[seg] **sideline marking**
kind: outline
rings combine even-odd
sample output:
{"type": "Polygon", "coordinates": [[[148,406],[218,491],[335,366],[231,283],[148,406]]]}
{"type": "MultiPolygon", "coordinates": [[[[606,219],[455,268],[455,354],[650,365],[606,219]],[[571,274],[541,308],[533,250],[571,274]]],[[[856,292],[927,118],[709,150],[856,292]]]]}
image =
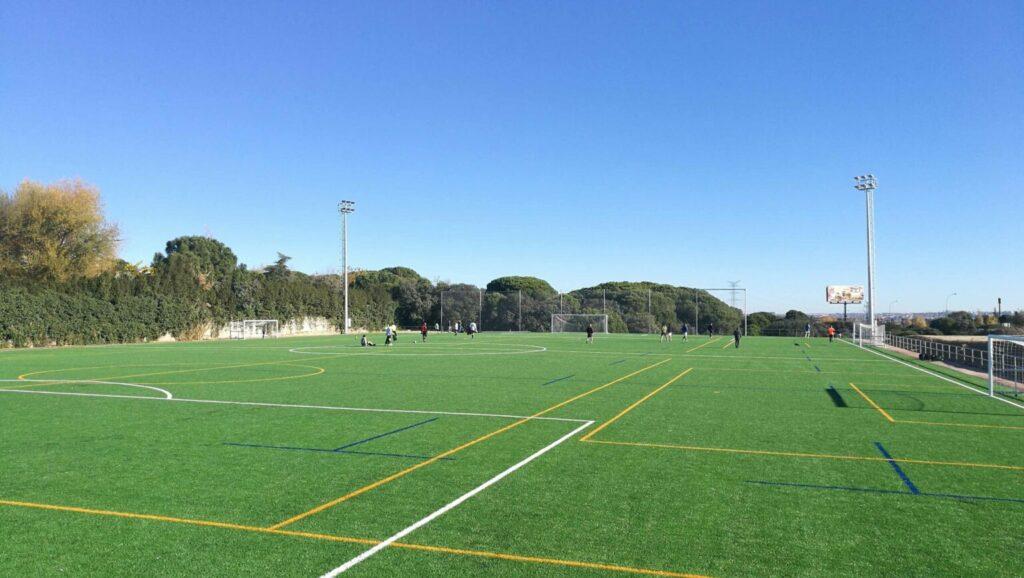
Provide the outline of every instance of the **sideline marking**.
{"type": "Polygon", "coordinates": [[[491,478],[475,488],[388,538],[338,567],[324,574],[322,578],[333,578],[366,560],[392,544],[448,512],[466,501],[562,443],[579,432],[593,424],[593,422],[589,422],[580,426],[524,459],[491,478]]]}
{"type": "MultiPolygon", "coordinates": [[[[380,543],[376,540],[307,532],[284,530],[271,530],[260,527],[194,519],[189,519],[147,514],[143,514],[5,500],[0,500],[1,505],[53,511],[70,512],[93,515],[176,523],[282,536],[297,537],[345,543],[367,545],[375,545],[380,543]]],[[[707,578],[700,575],[614,565],[509,554],[398,542],[394,542],[389,546],[400,549],[523,562],[612,571],[625,573],[683,578],[707,578]]]]}
{"type": "Polygon", "coordinates": [[[896,423],[896,420],[877,404],[854,384],[850,381],[849,385],[865,400],[875,409],[879,412],[891,423],[896,423]]]}
{"type": "Polygon", "coordinates": [[[437,455],[430,459],[419,463],[339,497],[271,526],[270,529],[278,529],[330,508],[336,505],[395,480],[444,458],[512,429],[584,397],[670,361],[672,359],[665,359],[635,371],[575,396],[541,411],[529,417],[520,420],[437,455]]]}
{"type": "Polygon", "coordinates": [[[719,349],[725,349],[735,344],[731,341],[726,341],[726,343],[719,349]]]}
{"type": "Polygon", "coordinates": [[[908,367],[964,388],[977,394],[990,398],[998,400],[1019,408],[1024,409],[1024,405],[1012,401],[999,396],[991,396],[979,389],[934,372],[872,349],[850,343],[845,340],[839,340],[853,347],[867,351],[888,360],[908,367]]]}
{"type": "MultiPolygon", "coordinates": [[[[790,487],[805,489],[828,490],[835,490],[866,493],[874,493],[906,496],[914,495],[907,491],[843,486],[836,486],[809,484],[755,480],[747,480],[747,483],[769,486],[790,487]]],[[[959,500],[964,501],[988,501],[1018,503],[1024,503],[1024,499],[950,494],[919,492],[916,496],[959,500]]]]}
{"type": "Polygon", "coordinates": [[[570,375],[563,377],[557,378],[542,384],[540,385],[544,386],[552,384],[575,377],[575,374],[571,375],[570,375]]]}
{"type": "MultiPolygon", "coordinates": [[[[886,461],[883,457],[868,456],[841,455],[743,449],[707,447],[651,443],[596,440],[591,439],[586,442],[590,443],[634,447],[643,447],[680,450],[767,456],[864,461],[872,461],[877,462],[886,461]]],[[[1024,471],[1024,466],[962,462],[953,462],[904,458],[900,458],[901,462],[914,464],[959,467],[967,467],[1016,471],[1024,471]]]]}
{"type": "Polygon", "coordinates": [[[613,417],[582,437],[580,441],[587,441],[599,432],[610,425],[641,404],[690,372],[694,369],[692,367],[683,371],[675,376],[670,380],[632,404],[613,417]]]}
{"type": "Polygon", "coordinates": [[[477,417],[531,420],[557,421],[581,423],[589,420],[570,418],[544,417],[483,413],[377,408],[368,408],[275,403],[201,399],[177,398],[160,398],[148,396],[141,396],[71,392],[59,392],[34,390],[0,389],[0,393],[30,394],[106,398],[195,403],[287,408],[386,413],[391,413],[477,417]]]}

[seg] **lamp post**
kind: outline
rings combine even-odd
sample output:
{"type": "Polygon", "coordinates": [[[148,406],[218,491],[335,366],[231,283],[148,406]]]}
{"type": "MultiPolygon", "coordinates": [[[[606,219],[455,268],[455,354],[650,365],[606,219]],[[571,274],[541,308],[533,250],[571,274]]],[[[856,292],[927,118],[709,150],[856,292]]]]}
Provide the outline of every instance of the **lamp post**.
{"type": "Polygon", "coordinates": [[[954,296],[958,296],[957,292],[953,292],[946,297],[945,308],[945,313],[948,317],[949,313],[949,299],[954,296]]]}
{"type": "Polygon", "coordinates": [[[354,212],[354,201],[343,200],[338,204],[338,208],[342,221],[342,250],[343,272],[344,309],[343,330],[343,334],[348,334],[349,328],[349,270],[347,260],[348,253],[347,242],[347,216],[354,212]]]}
{"type": "Polygon", "coordinates": [[[890,302],[889,307],[889,317],[891,321],[892,315],[892,308],[894,304],[898,303],[898,300],[894,300],[890,302]]]}
{"type": "Polygon", "coordinates": [[[874,261],[874,193],[877,188],[877,181],[872,173],[855,177],[855,189],[865,192],[866,203],[867,247],[868,287],[868,316],[869,326],[873,329],[875,325],[874,261]]]}

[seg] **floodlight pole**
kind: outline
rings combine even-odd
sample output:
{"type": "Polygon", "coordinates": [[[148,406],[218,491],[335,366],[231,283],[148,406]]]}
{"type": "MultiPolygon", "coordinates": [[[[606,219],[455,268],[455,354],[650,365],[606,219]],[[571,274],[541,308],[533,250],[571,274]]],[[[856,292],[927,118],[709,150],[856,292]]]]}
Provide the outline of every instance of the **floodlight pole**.
{"type": "Polygon", "coordinates": [[[949,299],[954,296],[957,296],[957,292],[952,293],[946,297],[945,308],[945,313],[948,317],[949,313],[949,299]]]}
{"type": "Polygon", "coordinates": [[[354,212],[354,201],[343,200],[339,203],[338,208],[342,221],[342,250],[343,272],[344,311],[343,328],[343,334],[348,334],[349,330],[349,278],[347,236],[347,216],[354,212]]]}
{"type": "Polygon", "coordinates": [[[867,241],[868,294],[868,321],[874,336],[875,320],[875,298],[874,275],[875,271],[874,258],[874,193],[877,188],[877,181],[872,173],[855,177],[855,189],[865,192],[866,206],[867,241]]]}

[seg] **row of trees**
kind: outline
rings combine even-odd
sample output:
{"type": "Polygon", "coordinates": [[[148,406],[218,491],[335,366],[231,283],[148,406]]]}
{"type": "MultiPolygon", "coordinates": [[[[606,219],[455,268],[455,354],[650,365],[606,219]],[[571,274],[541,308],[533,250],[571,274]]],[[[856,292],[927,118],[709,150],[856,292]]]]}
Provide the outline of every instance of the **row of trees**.
{"type": "MultiPolygon", "coordinates": [[[[48,185],[25,181],[11,194],[0,192],[0,344],[24,345],[105,343],[150,340],[166,334],[190,340],[233,319],[272,318],[284,321],[310,316],[325,317],[341,327],[343,314],[342,281],[337,275],[309,275],[289,269],[289,257],[280,253],[272,265],[258,270],[248,269],[226,245],[209,237],[185,236],[170,240],[148,265],[131,264],[117,258],[118,228],[104,219],[98,190],[82,181],[64,181],[48,185]]],[[[713,323],[720,331],[730,331],[742,323],[742,314],[704,291],[651,283],[607,283],[561,295],[544,280],[531,277],[501,277],[483,286],[430,281],[407,267],[394,267],[373,271],[359,271],[350,277],[350,313],[355,327],[378,328],[391,323],[407,326],[476,322],[485,330],[549,331],[552,313],[606,313],[612,332],[651,332],[664,325],[713,323]]]]}
{"type": "Polygon", "coordinates": [[[928,320],[921,316],[917,316],[898,322],[887,322],[887,329],[891,334],[902,335],[982,335],[991,333],[1024,335],[1024,311],[1018,311],[999,315],[993,313],[957,311],[942,317],[928,320]]]}

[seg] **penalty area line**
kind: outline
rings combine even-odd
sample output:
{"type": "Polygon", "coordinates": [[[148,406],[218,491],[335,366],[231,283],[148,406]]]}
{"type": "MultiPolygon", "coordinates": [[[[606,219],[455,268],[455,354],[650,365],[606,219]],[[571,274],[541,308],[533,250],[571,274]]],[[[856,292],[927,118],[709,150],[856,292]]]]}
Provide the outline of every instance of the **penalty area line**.
{"type": "Polygon", "coordinates": [[[567,440],[594,423],[593,421],[589,421],[575,429],[488,480],[444,506],[400,531],[338,567],[324,574],[320,578],[334,578],[373,556],[394,543],[441,516],[493,485],[567,440]]]}

